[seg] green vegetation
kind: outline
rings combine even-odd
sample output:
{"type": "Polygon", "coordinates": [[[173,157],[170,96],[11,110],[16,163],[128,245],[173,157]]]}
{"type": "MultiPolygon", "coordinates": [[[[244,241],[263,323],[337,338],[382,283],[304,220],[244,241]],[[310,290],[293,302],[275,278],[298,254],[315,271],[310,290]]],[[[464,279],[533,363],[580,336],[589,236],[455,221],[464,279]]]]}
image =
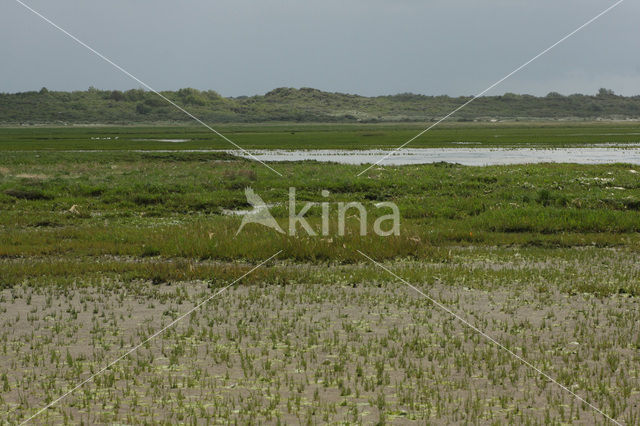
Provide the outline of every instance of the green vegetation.
{"type": "MultiPolygon", "coordinates": [[[[280,249],[281,255],[45,412],[36,420],[43,424],[76,423],[417,423],[519,424],[606,423],[605,418],[473,332],[357,253],[360,249],[621,422],[637,425],[640,417],[639,337],[640,296],[640,167],[622,164],[595,166],[561,164],[473,167],[445,164],[375,168],[358,178],[361,167],[311,162],[277,164],[283,179],[259,164],[220,152],[188,152],[183,149],[227,148],[200,128],[168,127],[34,128],[0,129],[0,422],[17,424],[280,249]],[[249,208],[243,190],[250,186],[268,203],[275,218],[286,228],[288,187],[297,187],[298,211],[306,201],[359,201],[369,207],[369,230],[377,212],[374,203],[393,200],[401,210],[401,233],[398,237],[360,236],[358,219],[350,216],[345,237],[336,235],[336,208],[331,208],[331,236],[284,236],[254,223],[235,235],[242,218],[229,212],[249,208]],[[176,144],[135,139],[192,139],[176,144]]],[[[421,146],[445,146],[455,140],[479,140],[488,146],[551,146],[637,140],[637,124],[497,126],[455,124],[430,133],[421,146]]],[[[266,126],[236,125],[224,129],[247,147],[390,147],[417,128],[398,125],[334,125],[266,126]]],[[[321,206],[313,206],[306,216],[313,227],[320,228],[321,206]]]]}
{"type": "MultiPolygon", "coordinates": [[[[205,121],[214,123],[227,122],[269,122],[274,121],[303,122],[375,122],[430,121],[436,120],[468,101],[470,97],[429,96],[410,94],[372,97],[324,92],[309,88],[278,88],[264,95],[225,98],[213,91],[203,92],[186,87],[175,92],[169,91],[162,92],[163,96],[184,107],[205,121]]],[[[153,93],[140,90],[108,91],[91,88],[87,91],[55,92],[44,88],[40,91],[0,95],[0,124],[37,124],[92,123],[117,124],[169,122],[190,122],[190,118],[153,93]]],[[[573,118],[578,119],[613,118],[620,119],[640,117],[640,96],[629,97],[617,96],[610,90],[602,89],[594,96],[576,94],[568,96],[552,93],[544,97],[508,93],[501,96],[482,97],[458,113],[452,120],[468,121],[477,120],[486,121],[493,118],[514,119],[556,119],[573,118]]]]}
{"type": "MultiPolygon", "coordinates": [[[[148,150],[187,150],[234,149],[234,147],[205,128],[196,126],[101,126],[35,127],[1,128],[0,133],[0,151],[44,150],[49,151],[76,150],[109,150],[113,151],[148,150]]],[[[438,126],[411,143],[410,147],[418,148],[445,147],[461,147],[460,142],[474,144],[470,147],[555,147],[578,146],[603,143],[640,143],[640,124],[636,122],[568,123],[546,123],[448,123],[438,126]]],[[[424,124],[396,124],[279,124],[261,125],[239,124],[216,127],[221,132],[245,149],[369,149],[381,148],[392,149],[425,129],[424,124]]],[[[49,156],[37,161],[57,161],[55,157],[49,156]]]]}
{"type": "MultiPolygon", "coordinates": [[[[278,164],[283,179],[257,163],[216,152],[38,152],[5,152],[0,172],[0,224],[3,236],[0,255],[7,259],[46,256],[53,263],[41,268],[6,262],[0,285],[7,287],[44,275],[69,278],[69,268],[81,268],[77,263],[88,262],[87,273],[99,276],[104,273],[122,274],[134,278],[171,280],[179,276],[170,266],[151,265],[145,275],[143,265],[130,262],[130,258],[190,259],[257,262],[282,248],[284,257],[297,262],[351,263],[362,261],[356,249],[375,254],[378,259],[409,259],[448,262],[452,252],[465,247],[536,247],[561,250],[592,246],[636,250],[640,228],[640,182],[634,166],[533,165],[490,167],[466,167],[449,164],[376,168],[357,178],[362,167],[311,162],[278,164]],[[402,232],[399,237],[358,236],[358,220],[350,222],[345,237],[320,238],[284,236],[254,224],[234,238],[241,217],[227,215],[224,211],[248,209],[244,189],[251,186],[266,202],[275,204],[271,212],[287,228],[289,186],[297,187],[297,205],[320,200],[321,190],[330,190],[329,202],[333,203],[331,230],[336,235],[336,202],[360,201],[369,207],[371,223],[379,213],[373,206],[379,201],[393,201],[400,207],[402,232]],[[96,257],[111,261],[94,263],[96,257]],[[60,262],[60,272],[53,266],[60,262]]],[[[639,283],[622,277],[614,283],[602,282],[594,291],[605,294],[622,290],[636,295],[639,283]]],[[[319,228],[321,209],[318,205],[308,212],[309,221],[319,228]]],[[[185,278],[206,278],[209,268],[187,274],[185,278]]]]}

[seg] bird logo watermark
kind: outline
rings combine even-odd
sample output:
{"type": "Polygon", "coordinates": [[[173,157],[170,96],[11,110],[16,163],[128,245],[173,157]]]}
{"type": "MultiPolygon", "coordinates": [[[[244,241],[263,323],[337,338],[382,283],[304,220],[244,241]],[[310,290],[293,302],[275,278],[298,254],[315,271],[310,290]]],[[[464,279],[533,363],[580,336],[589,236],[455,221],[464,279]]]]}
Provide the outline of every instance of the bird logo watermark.
{"type": "Polygon", "coordinates": [[[237,236],[246,225],[252,223],[259,224],[274,229],[278,232],[283,234],[285,233],[278,223],[269,211],[269,207],[258,194],[255,193],[252,188],[246,188],[245,193],[247,201],[253,208],[253,210],[244,215],[240,226],[235,235],[237,236]]]}

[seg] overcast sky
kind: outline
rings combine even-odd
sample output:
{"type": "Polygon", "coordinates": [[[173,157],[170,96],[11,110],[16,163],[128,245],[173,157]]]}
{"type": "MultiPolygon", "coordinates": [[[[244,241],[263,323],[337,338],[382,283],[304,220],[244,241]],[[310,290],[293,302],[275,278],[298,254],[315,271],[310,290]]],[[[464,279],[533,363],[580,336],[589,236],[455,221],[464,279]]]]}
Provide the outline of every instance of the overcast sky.
{"type": "MultiPolygon", "coordinates": [[[[471,95],[479,92],[614,3],[610,0],[184,0],[23,0],[37,10],[159,91],[187,87],[215,90],[225,96],[262,94],[276,87],[314,87],[322,90],[374,95],[410,92],[431,95],[471,95]]],[[[640,95],[640,1],[627,1],[488,94],[511,92],[543,95],[553,90],[563,93],[594,93],[602,86],[624,95],[640,95]]],[[[139,85],[12,0],[4,0],[0,8],[0,92],[37,90],[44,86],[56,90],[82,90],[92,86],[103,89],[130,89],[139,85]]]]}

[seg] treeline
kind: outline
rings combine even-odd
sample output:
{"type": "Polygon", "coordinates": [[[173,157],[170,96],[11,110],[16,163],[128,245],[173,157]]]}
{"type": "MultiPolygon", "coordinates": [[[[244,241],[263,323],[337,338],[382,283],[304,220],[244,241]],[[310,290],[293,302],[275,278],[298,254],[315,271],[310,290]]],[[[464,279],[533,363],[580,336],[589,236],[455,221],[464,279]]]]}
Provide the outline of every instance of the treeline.
{"type": "MultiPolygon", "coordinates": [[[[389,96],[368,97],[338,93],[331,93],[309,88],[280,88],[259,96],[224,98],[216,92],[187,88],[176,91],[166,91],[161,94],[206,122],[265,122],[269,121],[336,122],[360,121],[365,122],[415,121],[436,120],[471,99],[470,97],[428,96],[407,93],[389,96]]],[[[0,124],[38,124],[111,123],[116,124],[166,122],[187,122],[190,118],[154,93],[138,89],[123,91],[108,91],[91,88],[86,91],[62,92],[43,89],[38,91],[9,94],[0,94],[0,124]]],[[[503,95],[479,98],[455,115],[452,119],[461,121],[503,119],[623,119],[640,117],[640,96],[626,97],[617,95],[610,90],[602,89],[594,96],[577,94],[566,96],[554,92],[542,97],[509,93],[503,95]]]]}

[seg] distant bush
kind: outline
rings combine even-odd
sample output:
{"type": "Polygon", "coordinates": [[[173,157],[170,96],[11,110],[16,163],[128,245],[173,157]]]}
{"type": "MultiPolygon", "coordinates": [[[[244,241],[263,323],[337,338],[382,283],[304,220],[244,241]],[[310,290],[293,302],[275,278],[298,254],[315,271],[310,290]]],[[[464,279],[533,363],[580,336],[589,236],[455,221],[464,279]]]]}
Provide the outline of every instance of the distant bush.
{"type": "MultiPolygon", "coordinates": [[[[202,92],[193,88],[184,88],[177,91],[163,91],[162,95],[186,108],[201,119],[212,122],[254,122],[277,121],[318,122],[375,122],[394,121],[398,122],[435,121],[471,99],[467,97],[430,96],[408,93],[368,98],[356,95],[324,92],[313,88],[277,88],[262,96],[224,98],[212,90],[202,92]]],[[[190,121],[190,117],[173,107],[156,94],[139,89],[105,91],[92,88],[86,91],[62,92],[49,91],[44,87],[39,91],[0,95],[0,123],[100,123],[190,121]]],[[[453,118],[461,121],[493,118],[538,118],[555,119],[569,117],[592,118],[640,118],[640,96],[630,97],[617,96],[611,89],[601,89],[595,96],[576,94],[565,96],[553,91],[544,97],[506,93],[502,96],[482,97],[467,106],[463,113],[453,118]]]]}
{"type": "Polygon", "coordinates": [[[151,107],[143,103],[138,103],[136,106],[136,112],[143,115],[148,114],[152,109],[151,107]]]}

